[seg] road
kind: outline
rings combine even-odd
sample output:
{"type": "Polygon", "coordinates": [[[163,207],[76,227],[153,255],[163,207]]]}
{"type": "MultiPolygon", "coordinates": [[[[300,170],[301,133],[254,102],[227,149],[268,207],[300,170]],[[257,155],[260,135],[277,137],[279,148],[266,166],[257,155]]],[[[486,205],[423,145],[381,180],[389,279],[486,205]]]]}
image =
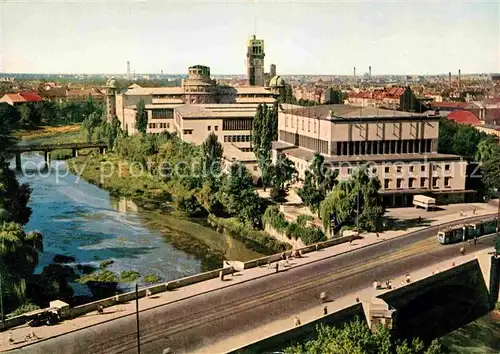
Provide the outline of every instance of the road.
{"type": "MultiPolygon", "coordinates": [[[[333,257],[205,294],[145,311],[140,313],[141,342],[141,353],[161,353],[163,349],[169,347],[176,353],[190,352],[223,339],[233,336],[283,317],[293,317],[294,313],[304,311],[318,305],[319,292],[325,291],[337,297],[353,294],[378,280],[391,279],[398,275],[440,262],[457,257],[461,244],[444,246],[438,243],[435,236],[438,227],[432,227],[427,229],[351,252],[333,257]]],[[[17,352],[25,353],[136,353],[136,328],[135,315],[104,323],[31,345],[17,352]]],[[[480,240],[477,246],[466,246],[477,250],[493,246],[493,237],[480,240]]]]}

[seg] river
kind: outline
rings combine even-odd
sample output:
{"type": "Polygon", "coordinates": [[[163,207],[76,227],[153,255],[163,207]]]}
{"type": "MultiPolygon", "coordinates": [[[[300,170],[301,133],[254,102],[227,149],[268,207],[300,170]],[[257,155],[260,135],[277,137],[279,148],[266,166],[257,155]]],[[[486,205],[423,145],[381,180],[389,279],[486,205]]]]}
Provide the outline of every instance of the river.
{"type": "MultiPolygon", "coordinates": [[[[40,257],[36,273],[52,262],[55,255],[60,254],[75,257],[77,264],[86,264],[98,267],[101,261],[111,259],[115,262],[106,269],[116,272],[124,270],[136,270],[143,276],[150,273],[156,273],[165,281],[191,275],[221,266],[222,259],[235,260],[248,260],[262,255],[248,249],[239,241],[190,220],[180,219],[158,211],[141,210],[131,200],[110,197],[108,192],[84,181],[68,171],[65,161],[52,161],[49,169],[45,171],[39,168],[43,163],[43,157],[35,153],[26,153],[22,155],[23,171],[18,174],[20,182],[31,184],[32,193],[29,205],[33,212],[29,222],[26,226],[27,231],[39,230],[43,235],[44,250],[40,257]]],[[[73,285],[78,295],[87,295],[85,287],[73,285]]],[[[130,289],[134,284],[121,284],[122,291],[130,289]]]]}

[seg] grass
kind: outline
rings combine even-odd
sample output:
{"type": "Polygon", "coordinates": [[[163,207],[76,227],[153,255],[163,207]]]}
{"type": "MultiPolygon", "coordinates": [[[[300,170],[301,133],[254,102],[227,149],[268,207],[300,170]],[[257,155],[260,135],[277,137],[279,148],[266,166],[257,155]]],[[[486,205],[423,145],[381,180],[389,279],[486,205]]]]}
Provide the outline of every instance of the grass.
{"type": "Polygon", "coordinates": [[[15,131],[14,134],[15,137],[23,140],[29,140],[48,137],[55,136],[62,134],[78,132],[79,133],[80,128],[80,124],[71,124],[73,125],[51,126],[42,126],[36,129],[28,130],[23,130],[25,129],[15,131]]]}
{"type": "Polygon", "coordinates": [[[113,283],[117,283],[120,281],[119,280],[118,276],[114,273],[108,270],[101,270],[103,271],[96,272],[89,274],[84,275],[77,279],[78,282],[82,284],[86,284],[89,282],[113,283]]]}
{"type": "Polygon", "coordinates": [[[100,269],[102,270],[107,268],[110,265],[114,263],[114,260],[110,259],[106,260],[105,260],[100,263],[99,268],[100,269]]]}
{"type": "Polygon", "coordinates": [[[155,284],[160,282],[161,280],[160,276],[154,273],[150,273],[150,274],[145,275],[143,279],[145,283],[151,284],[155,284]]]}
{"type": "Polygon", "coordinates": [[[146,202],[150,202],[154,204],[170,202],[172,200],[168,185],[162,181],[159,177],[155,177],[144,171],[140,171],[137,165],[131,165],[124,163],[116,154],[110,153],[105,155],[97,155],[81,156],[69,160],[68,165],[72,172],[77,173],[83,170],[82,178],[91,183],[108,190],[113,195],[117,195],[136,198],[146,202]]]}
{"type": "Polygon", "coordinates": [[[138,279],[140,276],[139,272],[135,271],[125,271],[127,270],[120,272],[120,281],[123,282],[132,282],[138,279]]]}

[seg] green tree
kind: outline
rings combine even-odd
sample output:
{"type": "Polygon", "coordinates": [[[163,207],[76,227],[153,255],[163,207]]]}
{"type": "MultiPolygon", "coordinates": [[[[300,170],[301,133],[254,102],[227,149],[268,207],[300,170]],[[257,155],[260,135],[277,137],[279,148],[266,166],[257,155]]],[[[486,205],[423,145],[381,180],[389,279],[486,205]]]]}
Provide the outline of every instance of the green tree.
{"type": "Polygon", "coordinates": [[[202,157],[203,175],[211,181],[214,181],[220,174],[222,170],[222,166],[223,148],[216,135],[212,132],[205,140],[201,145],[202,157]]]}
{"type": "Polygon", "coordinates": [[[42,234],[36,233],[26,234],[21,225],[11,222],[2,222],[0,225],[0,271],[2,276],[3,294],[4,305],[8,311],[15,308],[20,304],[24,303],[26,299],[26,279],[31,276],[38,262],[38,255],[43,249],[42,234]]]}
{"type": "Polygon", "coordinates": [[[261,223],[261,211],[262,207],[260,199],[255,191],[253,187],[252,180],[250,174],[243,164],[239,162],[235,162],[230,167],[227,175],[224,181],[221,191],[221,200],[227,212],[238,217],[240,221],[248,224],[254,227],[259,227],[261,223]]]}
{"type": "Polygon", "coordinates": [[[490,156],[483,160],[482,164],[481,169],[483,175],[483,179],[487,187],[492,191],[496,192],[500,192],[500,147],[496,146],[491,152],[490,156]]]}
{"type": "Polygon", "coordinates": [[[145,108],[145,104],[144,100],[141,99],[137,104],[136,113],[136,129],[141,133],[146,133],[147,126],[148,122],[148,118],[146,109],[145,108]]]}
{"type": "Polygon", "coordinates": [[[257,155],[261,145],[261,134],[263,121],[262,112],[263,109],[262,104],[259,104],[256,110],[256,112],[254,118],[252,122],[252,148],[255,155],[257,155]]]}
{"type": "Polygon", "coordinates": [[[297,176],[297,171],[295,168],[294,163],[283,154],[279,152],[277,159],[275,163],[271,168],[271,189],[270,196],[275,202],[282,203],[286,201],[286,197],[288,193],[289,184],[295,180],[297,176]]]}
{"type": "Polygon", "coordinates": [[[37,108],[34,104],[28,103],[23,103],[18,107],[20,119],[19,123],[21,127],[31,129],[37,127],[40,123],[40,116],[37,108]]]}
{"type": "Polygon", "coordinates": [[[415,95],[409,87],[407,87],[402,95],[401,94],[400,101],[400,109],[403,111],[421,113],[426,112],[427,108],[415,95]]]}
{"type": "Polygon", "coordinates": [[[475,154],[475,160],[478,161],[485,161],[491,158],[495,153],[498,148],[498,142],[496,137],[492,135],[488,135],[485,139],[481,140],[477,145],[477,148],[475,154]]]}
{"type": "Polygon", "coordinates": [[[301,198],[304,204],[309,207],[312,212],[318,212],[320,204],[325,198],[328,193],[333,189],[337,182],[338,173],[327,166],[325,167],[324,158],[321,154],[317,153],[314,156],[313,160],[308,168],[305,172],[304,182],[303,187],[298,190],[298,194],[301,198]]]}
{"type": "Polygon", "coordinates": [[[30,198],[31,190],[27,184],[20,185],[16,178],[15,173],[9,168],[9,164],[6,158],[0,152],[0,209],[4,211],[4,220],[18,223],[23,225],[27,223],[31,215],[31,208],[27,205],[30,198]]]}
{"type": "Polygon", "coordinates": [[[98,132],[98,139],[100,136],[101,131],[97,130],[102,123],[102,117],[98,112],[94,112],[90,114],[83,120],[81,127],[81,128],[84,132],[87,140],[87,142],[91,142],[93,140],[94,136],[95,133],[98,132]]]}
{"type": "Polygon", "coordinates": [[[380,220],[385,211],[382,203],[382,199],[379,193],[380,183],[377,177],[370,177],[367,172],[365,167],[358,168],[350,179],[342,181],[334,187],[332,191],[320,205],[320,216],[324,224],[325,229],[329,231],[332,226],[335,232],[343,226],[355,226],[359,220],[359,228],[363,230],[372,231],[378,230],[380,220]]]}
{"type": "Polygon", "coordinates": [[[421,340],[416,339],[409,343],[406,341],[393,341],[390,334],[389,330],[381,327],[373,334],[365,324],[356,319],[340,328],[321,325],[317,327],[317,337],[304,343],[289,347],[283,351],[287,354],[345,354],[347,353],[360,354],[442,354],[442,349],[440,345],[436,340],[426,351],[421,340]]]}

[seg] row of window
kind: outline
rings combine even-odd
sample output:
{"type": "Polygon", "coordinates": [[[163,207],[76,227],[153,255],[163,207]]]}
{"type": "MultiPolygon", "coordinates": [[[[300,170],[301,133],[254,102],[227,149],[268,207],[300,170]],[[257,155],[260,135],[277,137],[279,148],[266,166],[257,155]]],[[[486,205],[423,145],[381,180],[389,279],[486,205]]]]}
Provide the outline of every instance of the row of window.
{"type": "MultiPolygon", "coordinates": [[[[299,128],[299,118],[295,118],[295,120],[292,116],[290,119],[292,128],[299,128]]],[[[311,132],[311,119],[307,119],[307,131],[310,132],[311,132]]],[[[301,124],[302,130],[305,130],[305,125],[304,118],[301,119],[301,124]]],[[[313,120],[313,125],[312,123],[313,128],[313,132],[316,133],[316,120],[313,120]]],[[[285,126],[288,127],[288,119],[289,121],[288,115],[285,119],[285,126]]]]}
{"type": "MultiPolygon", "coordinates": [[[[214,127],[214,131],[218,131],[218,125],[215,125],[214,127]]],[[[207,130],[210,131],[212,130],[212,127],[211,126],[207,126],[207,130]]]]}
{"type": "Polygon", "coordinates": [[[328,154],[328,142],[323,140],[309,137],[280,130],[280,135],[279,133],[280,140],[296,146],[304,147],[304,148],[319,152],[319,153],[328,154]]]}
{"type": "MultiPolygon", "coordinates": [[[[408,181],[408,188],[412,189],[413,188],[417,188],[416,182],[417,178],[409,178],[408,181]]],[[[439,186],[439,177],[432,177],[432,188],[438,188],[439,186]]],[[[444,186],[447,188],[451,187],[451,178],[453,177],[446,176],[448,177],[444,177],[444,186]]],[[[398,178],[397,180],[396,178],[396,189],[400,189],[404,188],[403,185],[403,180],[402,178],[398,178]]],[[[428,178],[424,177],[420,178],[420,188],[424,188],[426,187],[428,178]]],[[[384,189],[390,189],[390,187],[391,179],[384,179],[384,189]]]]}
{"type": "Polygon", "coordinates": [[[155,119],[165,119],[172,118],[173,116],[173,109],[153,109],[152,112],[152,118],[155,119]]]}
{"type": "Polygon", "coordinates": [[[150,129],[154,129],[158,128],[163,129],[169,129],[170,127],[170,123],[149,123],[148,126],[150,129]]]}
{"type": "Polygon", "coordinates": [[[378,140],[370,141],[350,141],[336,142],[336,156],[353,155],[389,154],[414,153],[430,153],[432,150],[432,139],[427,139],[415,140],[405,139],[403,140],[388,140],[382,141],[378,140]]]}
{"type": "Polygon", "coordinates": [[[224,138],[224,142],[250,142],[251,140],[251,136],[249,135],[225,135],[224,138]]]}
{"type": "Polygon", "coordinates": [[[252,123],[253,119],[251,118],[248,118],[244,119],[224,119],[223,122],[223,130],[252,130],[252,123]]]}

